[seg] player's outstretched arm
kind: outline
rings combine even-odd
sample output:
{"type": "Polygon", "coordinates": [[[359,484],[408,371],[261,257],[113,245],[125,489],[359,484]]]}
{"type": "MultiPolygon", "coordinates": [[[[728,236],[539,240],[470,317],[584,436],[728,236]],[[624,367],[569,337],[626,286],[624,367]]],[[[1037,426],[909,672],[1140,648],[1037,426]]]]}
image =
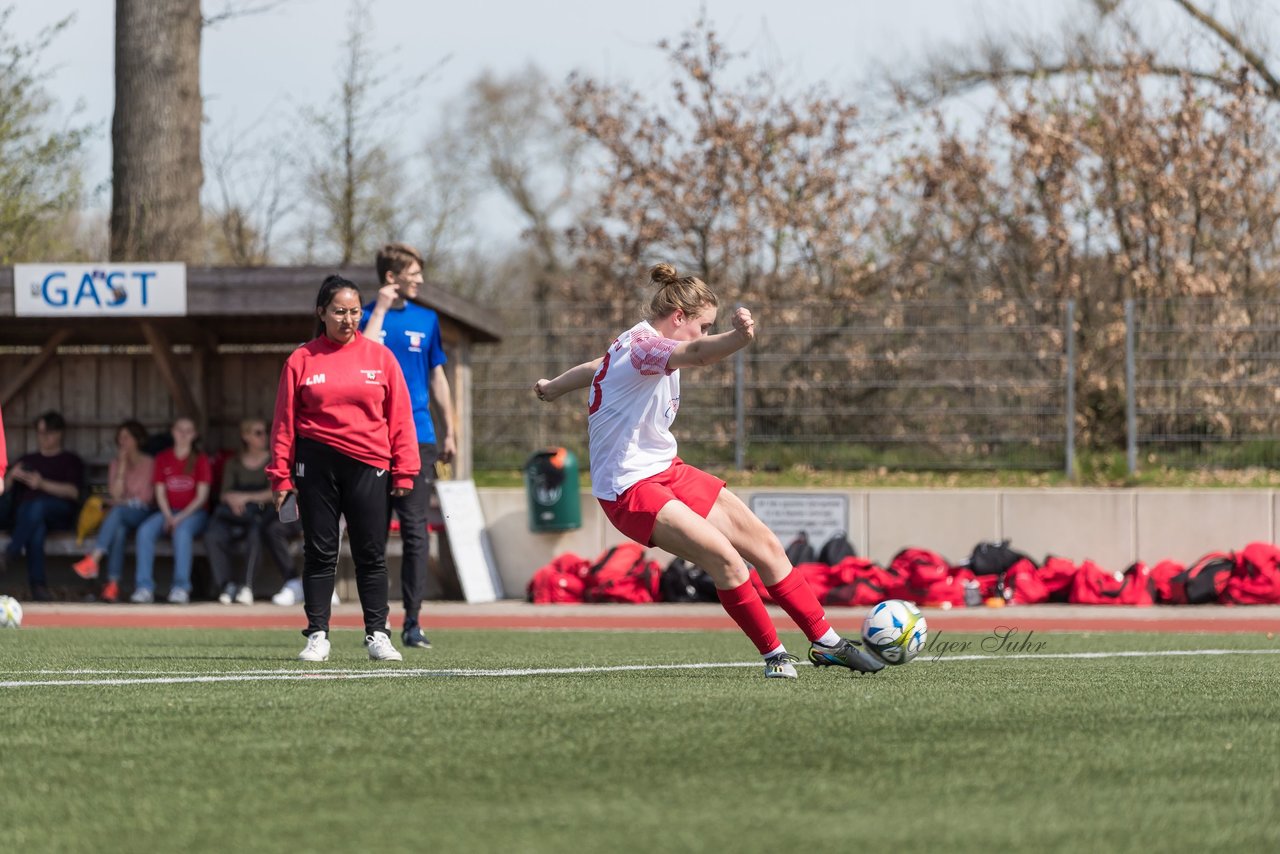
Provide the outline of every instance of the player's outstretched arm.
{"type": "Polygon", "coordinates": [[[538,399],[547,402],[553,401],[569,392],[588,387],[591,383],[604,358],[599,357],[591,361],[583,363],[566,371],[554,379],[540,379],[534,386],[534,392],[538,399]]]}
{"type": "Polygon", "coordinates": [[[729,356],[752,343],[755,333],[755,327],[750,311],[744,307],[738,307],[732,316],[733,329],[719,334],[706,336],[692,341],[681,342],[672,352],[667,363],[668,369],[703,366],[713,364],[729,356]]]}

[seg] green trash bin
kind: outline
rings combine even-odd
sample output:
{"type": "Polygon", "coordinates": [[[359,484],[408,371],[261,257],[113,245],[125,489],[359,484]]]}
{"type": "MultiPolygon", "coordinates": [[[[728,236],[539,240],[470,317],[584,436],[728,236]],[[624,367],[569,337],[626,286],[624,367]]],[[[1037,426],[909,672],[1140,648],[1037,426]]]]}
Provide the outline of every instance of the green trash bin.
{"type": "Polygon", "coordinates": [[[524,468],[527,496],[529,527],[532,532],[555,532],[579,529],[582,525],[579,492],[579,475],[576,455],[564,448],[554,448],[537,452],[530,457],[524,468]]]}

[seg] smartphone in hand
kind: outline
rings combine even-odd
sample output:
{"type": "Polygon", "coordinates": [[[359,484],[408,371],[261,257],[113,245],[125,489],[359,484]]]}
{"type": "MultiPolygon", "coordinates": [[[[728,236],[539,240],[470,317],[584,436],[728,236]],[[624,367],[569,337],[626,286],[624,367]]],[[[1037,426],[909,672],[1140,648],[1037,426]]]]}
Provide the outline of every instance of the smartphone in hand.
{"type": "Polygon", "coordinates": [[[299,513],[296,492],[290,492],[286,497],[279,508],[278,515],[280,521],[287,523],[299,520],[299,513]]]}

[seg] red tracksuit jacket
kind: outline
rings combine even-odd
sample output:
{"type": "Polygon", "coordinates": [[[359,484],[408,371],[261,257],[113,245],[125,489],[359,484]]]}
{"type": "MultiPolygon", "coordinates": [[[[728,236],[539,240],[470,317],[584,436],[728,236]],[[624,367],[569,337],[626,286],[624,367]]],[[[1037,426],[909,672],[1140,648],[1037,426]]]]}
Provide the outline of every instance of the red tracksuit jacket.
{"type": "Polygon", "coordinates": [[[302,437],[320,442],[345,455],[376,468],[385,468],[392,474],[392,486],[411,488],[421,465],[412,414],[412,406],[402,371],[390,350],[358,333],[343,346],[322,335],[299,347],[287,359],[280,378],[273,419],[272,438],[272,460],[267,469],[273,491],[293,490],[292,476],[296,439],[302,437]]]}

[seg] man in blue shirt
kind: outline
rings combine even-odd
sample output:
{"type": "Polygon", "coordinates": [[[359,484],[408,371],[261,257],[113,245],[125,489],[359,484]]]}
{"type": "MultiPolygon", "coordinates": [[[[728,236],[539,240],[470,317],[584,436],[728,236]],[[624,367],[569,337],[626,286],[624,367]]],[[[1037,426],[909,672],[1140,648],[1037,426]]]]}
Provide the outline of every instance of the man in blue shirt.
{"type": "Polygon", "coordinates": [[[434,461],[452,462],[456,454],[453,402],[444,366],[446,361],[437,313],[414,302],[423,284],[423,258],[417,250],[405,243],[390,243],[379,249],[376,259],[376,269],[380,285],[377,299],[364,307],[361,329],[366,337],[388,346],[401,366],[411,398],[422,466],[412,491],[391,501],[399,521],[402,542],[401,579],[405,615],[402,637],[405,647],[430,648],[430,642],[421,631],[419,617],[428,571],[427,517],[435,474],[434,461]],[[436,436],[435,423],[440,424],[441,436],[436,436]],[[433,409],[439,420],[433,424],[433,409]]]}

